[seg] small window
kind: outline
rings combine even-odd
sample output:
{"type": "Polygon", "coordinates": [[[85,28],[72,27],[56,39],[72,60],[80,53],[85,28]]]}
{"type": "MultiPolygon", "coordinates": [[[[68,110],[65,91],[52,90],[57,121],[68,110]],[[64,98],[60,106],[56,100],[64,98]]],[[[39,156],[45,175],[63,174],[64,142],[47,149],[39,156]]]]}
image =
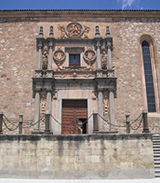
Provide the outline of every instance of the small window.
{"type": "Polygon", "coordinates": [[[74,67],[80,66],[80,54],[70,54],[69,57],[69,66],[74,67]]]}
{"type": "Polygon", "coordinates": [[[150,53],[149,45],[147,41],[143,41],[142,44],[143,59],[145,76],[146,88],[147,99],[148,107],[148,112],[156,112],[155,97],[154,91],[154,87],[152,71],[152,67],[150,53]]]}

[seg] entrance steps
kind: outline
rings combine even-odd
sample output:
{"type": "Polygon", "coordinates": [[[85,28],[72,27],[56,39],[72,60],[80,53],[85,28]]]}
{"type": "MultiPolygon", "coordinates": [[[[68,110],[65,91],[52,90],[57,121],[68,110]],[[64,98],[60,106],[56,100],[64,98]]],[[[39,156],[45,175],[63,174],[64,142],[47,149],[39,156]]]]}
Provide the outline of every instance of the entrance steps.
{"type": "Polygon", "coordinates": [[[160,135],[153,135],[153,146],[154,158],[154,162],[155,174],[155,178],[160,178],[160,135]]]}

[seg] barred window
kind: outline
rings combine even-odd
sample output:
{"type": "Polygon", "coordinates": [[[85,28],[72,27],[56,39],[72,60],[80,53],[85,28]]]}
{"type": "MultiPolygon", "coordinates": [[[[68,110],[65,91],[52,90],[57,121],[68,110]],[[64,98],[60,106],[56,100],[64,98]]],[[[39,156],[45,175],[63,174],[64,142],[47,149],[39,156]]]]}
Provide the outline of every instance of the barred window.
{"type": "Polygon", "coordinates": [[[154,87],[153,79],[152,68],[150,52],[149,45],[147,41],[143,41],[142,44],[143,61],[144,67],[145,80],[146,88],[147,102],[148,108],[148,112],[156,112],[155,96],[154,87]]]}

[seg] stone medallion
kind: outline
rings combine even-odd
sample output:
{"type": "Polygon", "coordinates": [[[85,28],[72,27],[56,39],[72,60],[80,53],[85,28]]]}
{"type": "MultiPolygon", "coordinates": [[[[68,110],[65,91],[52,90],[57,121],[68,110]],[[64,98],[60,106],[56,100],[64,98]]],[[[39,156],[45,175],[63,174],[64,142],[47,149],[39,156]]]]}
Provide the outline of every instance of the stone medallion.
{"type": "Polygon", "coordinates": [[[75,38],[79,37],[83,34],[84,30],[83,26],[79,23],[77,22],[72,22],[67,25],[65,30],[67,35],[70,37],[75,38]]]}
{"type": "Polygon", "coordinates": [[[56,50],[53,54],[53,58],[55,62],[58,66],[62,65],[66,57],[64,52],[60,49],[56,50]]]}
{"type": "Polygon", "coordinates": [[[96,58],[96,53],[92,50],[90,49],[85,51],[83,56],[85,61],[88,65],[91,65],[95,62],[96,58]]]}

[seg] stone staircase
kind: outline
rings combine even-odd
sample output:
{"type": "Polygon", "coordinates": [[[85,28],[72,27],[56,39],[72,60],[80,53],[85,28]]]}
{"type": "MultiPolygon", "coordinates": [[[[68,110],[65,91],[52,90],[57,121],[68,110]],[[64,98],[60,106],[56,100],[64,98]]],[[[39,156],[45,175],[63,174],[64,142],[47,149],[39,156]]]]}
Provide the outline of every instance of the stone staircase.
{"type": "Polygon", "coordinates": [[[153,146],[154,158],[154,162],[155,174],[155,178],[160,178],[160,135],[153,135],[153,146]]]}

